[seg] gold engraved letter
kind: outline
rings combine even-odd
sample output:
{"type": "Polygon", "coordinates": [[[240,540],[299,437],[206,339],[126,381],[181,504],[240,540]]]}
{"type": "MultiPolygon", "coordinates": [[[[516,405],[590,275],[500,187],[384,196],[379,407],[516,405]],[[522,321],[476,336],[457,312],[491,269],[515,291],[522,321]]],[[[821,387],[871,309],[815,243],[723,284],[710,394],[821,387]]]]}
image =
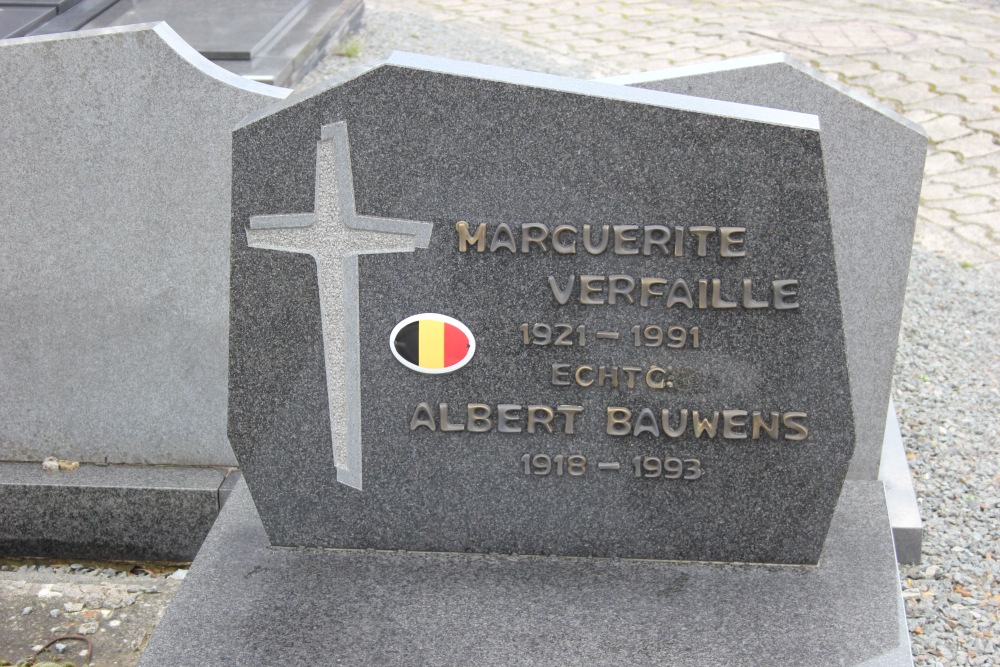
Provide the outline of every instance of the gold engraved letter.
{"type": "Polygon", "coordinates": [[[566,225],[560,225],[553,230],[552,235],[552,246],[556,253],[561,254],[576,254],[576,241],[575,236],[578,230],[574,227],[566,225]],[[559,237],[565,233],[572,233],[573,237],[572,243],[563,243],[559,237]]]}
{"type": "Polygon", "coordinates": [[[649,298],[655,296],[663,296],[662,291],[655,291],[652,287],[666,284],[665,279],[650,277],[642,277],[640,280],[640,307],[648,307],[649,303],[649,298]]]}
{"type": "Polygon", "coordinates": [[[741,257],[745,256],[745,251],[743,248],[744,238],[734,238],[734,235],[745,233],[745,228],[739,227],[719,227],[720,235],[720,255],[723,257],[741,257]]]}
{"type": "Polygon", "coordinates": [[[721,293],[721,280],[717,279],[712,279],[712,307],[716,309],[733,308],[737,306],[736,302],[724,300],[721,293]]]}
{"type": "Polygon", "coordinates": [[[630,304],[635,303],[632,294],[635,288],[635,280],[630,276],[617,274],[608,276],[609,291],[608,300],[608,304],[615,305],[617,296],[622,296],[626,298],[630,304]],[[618,284],[623,282],[623,285],[618,284]]]}
{"type": "Polygon", "coordinates": [[[554,416],[554,412],[549,406],[533,405],[527,406],[527,433],[534,434],[536,425],[542,425],[548,433],[553,433],[552,422],[554,416]]]}
{"type": "Polygon", "coordinates": [[[711,418],[702,418],[697,410],[692,412],[693,425],[695,437],[701,437],[703,433],[707,433],[708,437],[712,438],[716,436],[719,413],[713,410],[711,418]]]}
{"type": "Polygon", "coordinates": [[[785,428],[792,430],[794,433],[787,433],[783,436],[786,440],[797,441],[805,440],[808,435],[808,431],[804,425],[798,421],[806,419],[807,414],[803,412],[786,412],[782,418],[782,422],[785,428]]]}
{"type": "Polygon", "coordinates": [[[443,432],[457,432],[465,430],[465,424],[455,424],[450,422],[448,416],[448,403],[439,403],[440,429],[443,432]]]}
{"type": "Polygon", "coordinates": [[[752,279],[748,278],[742,279],[743,293],[742,304],[745,309],[754,309],[765,308],[769,305],[767,301],[758,301],[753,298],[752,293],[752,279]]]}
{"type": "Polygon", "coordinates": [[[777,280],[772,282],[774,305],[774,310],[799,309],[797,289],[798,285],[798,280],[777,280]]]}
{"type": "Polygon", "coordinates": [[[549,249],[545,243],[549,235],[548,229],[545,225],[538,223],[524,223],[521,228],[521,249],[522,253],[530,253],[532,244],[538,245],[544,253],[549,249]],[[532,231],[539,232],[534,237],[532,231]]]}
{"type": "Polygon", "coordinates": [[[704,226],[697,226],[689,228],[689,231],[698,238],[697,253],[698,256],[703,257],[707,255],[707,239],[709,235],[716,232],[716,228],[704,226]]]}
{"type": "Polygon", "coordinates": [[[723,410],[723,431],[722,436],[726,439],[746,439],[747,435],[745,431],[738,431],[733,429],[743,429],[746,425],[746,418],[748,413],[743,410],[723,410]]]}
{"type": "Polygon", "coordinates": [[[519,413],[522,405],[502,404],[497,405],[498,414],[497,427],[498,432],[509,433],[519,433],[523,430],[517,422],[522,418],[519,413]]]}
{"type": "Polygon", "coordinates": [[[752,437],[754,440],[759,439],[762,430],[773,440],[778,439],[779,419],[779,413],[775,412],[769,413],[770,419],[770,423],[763,421],[762,413],[755,410],[752,414],[752,437]]]}
{"type": "Polygon", "coordinates": [[[585,224],[583,227],[583,237],[585,250],[589,253],[595,255],[603,253],[607,249],[609,238],[609,226],[605,225],[601,227],[601,239],[598,245],[593,245],[591,234],[591,225],[585,224]]]}
{"type": "Polygon", "coordinates": [[[606,280],[606,276],[586,275],[581,275],[580,299],[580,303],[586,305],[603,305],[605,302],[602,294],[604,281],[606,280]],[[600,295],[600,300],[596,299],[590,298],[592,294],[600,295]],[[592,286],[596,283],[596,287],[592,286]]]}
{"type": "Polygon", "coordinates": [[[559,287],[554,276],[550,275],[548,278],[548,283],[556,300],[560,305],[564,305],[568,302],[574,286],[575,280],[575,275],[571,275],[568,280],[565,288],[559,287]]]}
{"type": "Polygon", "coordinates": [[[689,308],[694,308],[694,303],[690,288],[684,279],[677,279],[672,286],[667,298],[666,307],[670,308],[679,303],[689,308]]]}
{"type": "Polygon", "coordinates": [[[506,223],[500,223],[495,230],[493,236],[490,246],[490,252],[494,253],[502,248],[507,249],[512,253],[516,254],[517,250],[511,229],[506,223]]]}
{"type": "Polygon", "coordinates": [[[643,408],[637,417],[635,425],[632,431],[633,435],[637,436],[643,433],[649,433],[658,438],[660,434],[655,416],[651,409],[647,408],[643,408]]]}
{"type": "Polygon", "coordinates": [[[678,424],[677,428],[671,428],[669,420],[669,409],[661,409],[661,422],[663,429],[663,433],[667,436],[673,438],[681,437],[687,429],[688,419],[688,409],[680,409],[678,424]]]}
{"type": "Polygon", "coordinates": [[[631,433],[630,421],[632,413],[628,408],[618,407],[607,407],[607,426],[606,431],[608,435],[617,436],[625,436],[631,433]]]}
{"type": "Polygon", "coordinates": [[[477,227],[475,233],[471,235],[469,233],[469,223],[465,221],[458,221],[456,224],[456,230],[458,234],[458,248],[460,252],[465,253],[470,244],[474,244],[477,252],[484,252],[486,248],[486,225],[480,223],[477,227]]]}
{"type": "Polygon", "coordinates": [[[617,255],[638,255],[640,250],[636,247],[626,247],[626,243],[634,243],[638,241],[638,236],[626,236],[626,233],[638,231],[638,226],[634,225],[614,225],[614,253],[617,255]]]}
{"type": "Polygon", "coordinates": [[[468,404],[467,409],[467,428],[469,432],[488,432],[492,426],[492,420],[489,418],[492,412],[490,407],[485,404],[468,404]]]}
{"type": "Polygon", "coordinates": [[[429,406],[426,402],[422,402],[417,405],[411,420],[410,425],[411,432],[422,426],[432,431],[436,431],[436,425],[429,406]]]}
{"type": "Polygon", "coordinates": [[[557,407],[557,412],[565,417],[565,425],[562,433],[570,434],[574,434],[574,427],[575,417],[583,412],[583,407],[575,405],[561,405],[557,407]]]}
{"type": "Polygon", "coordinates": [[[669,254],[667,247],[670,237],[670,231],[668,227],[657,225],[645,226],[643,233],[643,243],[642,254],[648,256],[652,254],[652,250],[654,246],[658,247],[665,256],[669,254]]]}

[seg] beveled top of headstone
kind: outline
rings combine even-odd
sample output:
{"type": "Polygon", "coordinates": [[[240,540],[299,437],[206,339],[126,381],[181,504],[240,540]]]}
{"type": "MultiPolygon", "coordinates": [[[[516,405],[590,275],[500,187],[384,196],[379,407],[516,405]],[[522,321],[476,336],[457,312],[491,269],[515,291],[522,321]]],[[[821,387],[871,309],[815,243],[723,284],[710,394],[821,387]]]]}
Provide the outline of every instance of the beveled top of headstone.
{"type": "Polygon", "coordinates": [[[823,127],[822,140],[843,309],[846,346],[856,426],[856,448],[849,472],[851,478],[876,479],[878,472],[896,348],[927,145],[927,135],[918,125],[873,99],[851,89],[781,52],[614,77],[605,82],[817,114],[823,127]]]}
{"type": "Polygon", "coordinates": [[[853,426],[820,140],[815,116],[403,54],[354,79],[329,85],[261,112],[234,133],[230,409],[230,437],[272,543],[283,545],[794,563],[816,563],[852,452],[853,426]]]}
{"type": "Polygon", "coordinates": [[[290,91],[253,82],[225,71],[196,53],[165,24],[157,24],[0,41],[0,114],[4,125],[0,145],[0,313],[0,459],[39,461],[50,455],[89,462],[225,465],[235,462],[226,437],[228,334],[228,220],[230,213],[231,130],[245,115],[286,95],[290,91]]]}

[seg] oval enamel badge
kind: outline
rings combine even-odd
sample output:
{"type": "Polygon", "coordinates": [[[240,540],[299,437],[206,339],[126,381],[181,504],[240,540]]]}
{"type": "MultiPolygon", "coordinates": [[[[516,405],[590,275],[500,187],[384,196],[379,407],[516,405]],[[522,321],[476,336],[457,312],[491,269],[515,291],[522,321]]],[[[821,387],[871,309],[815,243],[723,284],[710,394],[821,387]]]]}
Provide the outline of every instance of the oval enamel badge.
{"type": "Polygon", "coordinates": [[[390,349],[397,360],[405,366],[417,372],[428,374],[443,374],[455,371],[465,366],[475,354],[475,340],[473,334],[465,324],[453,318],[443,315],[431,313],[425,313],[409,317],[396,324],[390,336],[390,349]]]}

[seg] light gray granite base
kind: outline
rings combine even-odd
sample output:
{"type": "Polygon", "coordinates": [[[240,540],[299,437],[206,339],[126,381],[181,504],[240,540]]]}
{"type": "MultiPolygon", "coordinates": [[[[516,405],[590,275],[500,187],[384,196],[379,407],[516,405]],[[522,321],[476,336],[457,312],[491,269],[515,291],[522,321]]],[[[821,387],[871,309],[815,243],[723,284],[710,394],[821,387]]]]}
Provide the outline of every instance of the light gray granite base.
{"type": "Polygon", "coordinates": [[[234,492],[142,658],[139,667],[232,664],[424,665],[629,665],[864,665],[869,667],[912,664],[882,487],[878,481],[848,481],[840,498],[819,566],[724,565],[623,560],[271,548],[244,484],[234,492]]]}
{"type": "Polygon", "coordinates": [[[109,466],[83,465],[74,472],[44,472],[39,463],[0,463],[0,556],[19,556],[87,559],[191,561],[219,513],[220,491],[227,476],[226,468],[208,468],[153,466],[109,466]]]}
{"type": "Polygon", "coordinates": [[[890,398],[878,478],[885,484],[886,499],[898,563],[918,564],[921,559],[923,525],[902,437],[893,402],[890,398]]]}

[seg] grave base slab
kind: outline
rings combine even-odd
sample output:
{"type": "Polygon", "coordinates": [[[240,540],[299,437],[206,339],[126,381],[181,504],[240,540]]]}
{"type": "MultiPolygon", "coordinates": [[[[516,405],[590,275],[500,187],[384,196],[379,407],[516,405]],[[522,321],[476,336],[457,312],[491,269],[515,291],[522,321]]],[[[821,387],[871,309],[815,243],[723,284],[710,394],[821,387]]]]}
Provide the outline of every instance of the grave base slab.
{"type": "Polygon", "coordinates": [[[219,509],[229,488],[239,474],[224,468],[169,466],[82,465],[74,472],[44,472],[40,463],[0,463],[0,556],[78,559],[190,561],[194,558],[219,513],[219,509]]]}
{"type": "Polygon", "coordinates": [[[771,566],[463,554],[356,551],[270,547],[245,483],[240,482],[209,535],[186,580],[143,655],[140,667],[228,664],[447,665],[629,665],[863,665],[867,667],[913,665],[882,482],[847,481],[818,566],[771,566]]]}

